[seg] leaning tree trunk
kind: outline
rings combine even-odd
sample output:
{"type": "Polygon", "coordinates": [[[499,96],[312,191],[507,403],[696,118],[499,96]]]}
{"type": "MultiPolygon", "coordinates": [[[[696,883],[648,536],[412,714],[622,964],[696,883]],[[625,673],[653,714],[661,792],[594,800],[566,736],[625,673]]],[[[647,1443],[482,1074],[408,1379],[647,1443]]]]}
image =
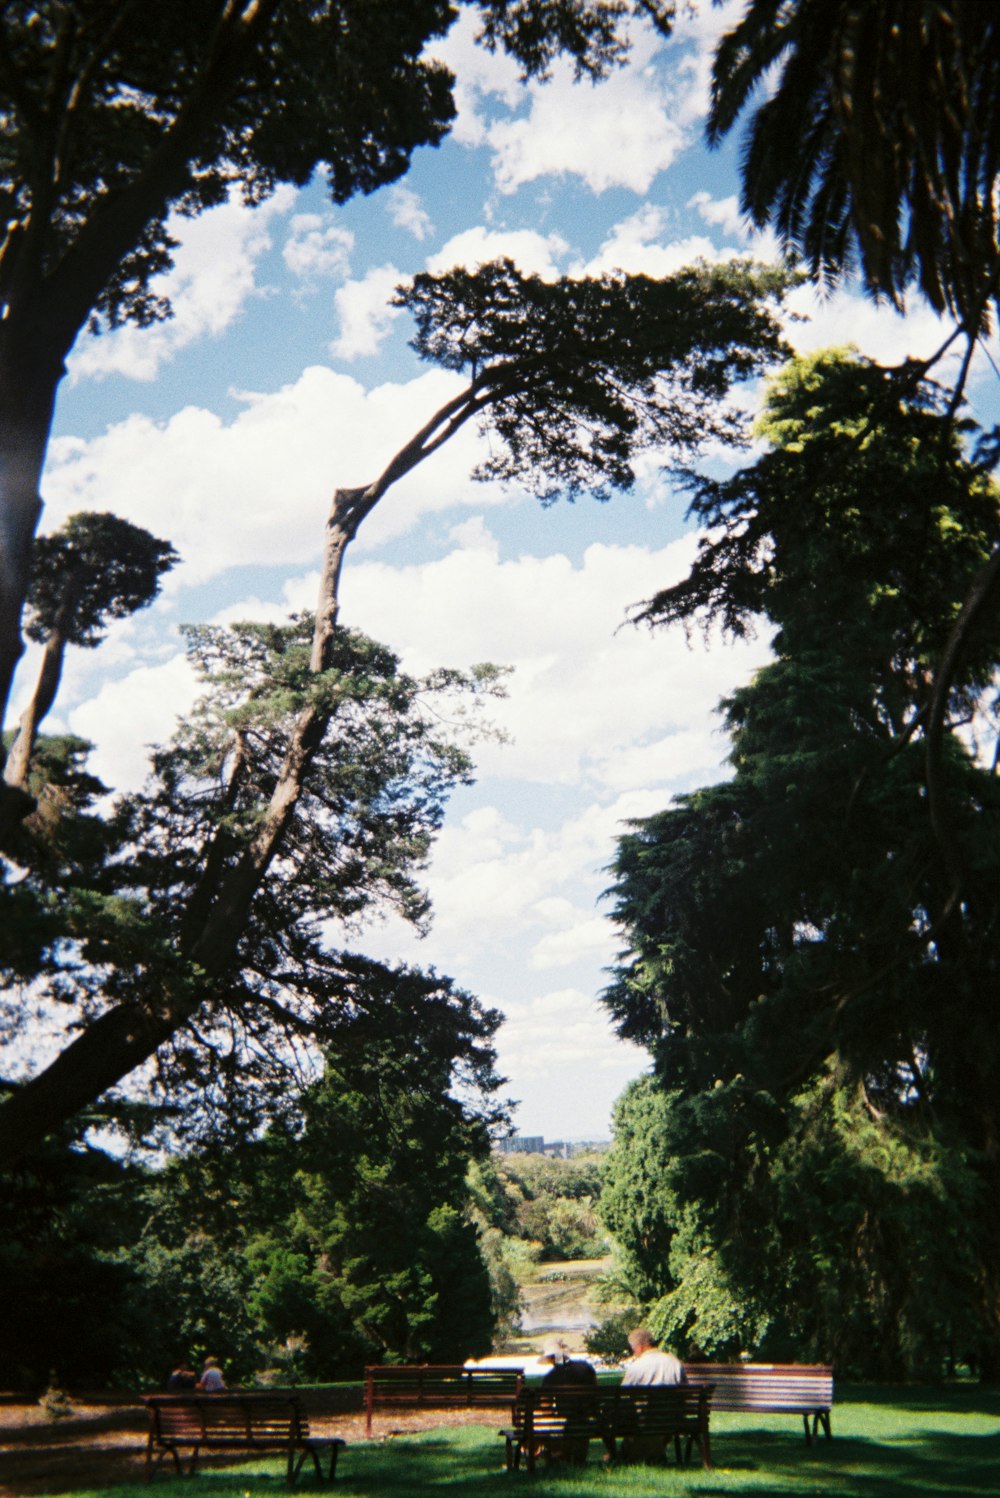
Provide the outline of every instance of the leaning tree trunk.
{"type": "MultiPolygon", "coordinates": [[[[232,966],[251,905],[282,842],[331,719],[330,713],[307,703],[292,724],[282,769],[263,819],[252,840],[235,863],[221,863],[209,889],[200,884],[190,895],[198,910],[197,920],[179,923],[185,932],[180,953],[186,974],[195,966],[203,979],[196,987],[183,980],[171,985],[169,974],[148,1004],[118,1003],[90,1024],[43,1071],[13,1092],[0,1107],[0,1169],[9,1167],[51,1132],[143,1064],[194,1015],[232,966]]],[[[389,485],[336,492],[327,526],[324,561],[311,658],[312,671],[318,675],[327,668],[337,626],[339,585],[343,556],[359,525],[389,485]]]]}
{"type": "MultiPolygon", "coordinates": [[[[7,1168],[49,1133],[144,1063],[199,1010],[234,963],[251,904],[281,846],[302,795],[313,762],[331,720],[331,713],[307,702],[293,722],[281,771],[266,810],[253,838],[235,862],[207,854],[203,878],[189,895],[187,917],[181,912],[178,927],[182,933],[179,956],[189,975],[193,967],[204,977],[197,985],[182,981],[172,985],[168,974],[148,1003],[117,1003],[85,1028],[50,1065],[0,1103],[0,1169],[7,1168]]],[[[359,527],[389,489],[479,413],[510,380],[501,384],[486,372],[448,402],[399,450],[373,484],[335,492],[325,531],[324,556],[310,664],[317,676],[329,666],[338,619],[340,578],[344,556],[359,527]]]]}
{"type": "Polygon", "coordinates": [[[22,654],[21,617],[31,571],[33,541],[42,508],[40,481],[62,365],[50,370],[37,368],[31,352],[20,347],[14,328],[0,334],[0,727],[5,721],[15,671],[22,654]]]}

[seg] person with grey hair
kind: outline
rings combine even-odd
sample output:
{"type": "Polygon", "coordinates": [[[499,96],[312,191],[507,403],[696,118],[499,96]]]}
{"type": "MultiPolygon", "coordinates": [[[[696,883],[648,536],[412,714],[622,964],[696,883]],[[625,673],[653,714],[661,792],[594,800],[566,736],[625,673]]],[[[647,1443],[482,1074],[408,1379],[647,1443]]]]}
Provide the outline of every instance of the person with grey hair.
{"type": "Polygon", "coordinates": [[[672,1354],[657,1347],[648,1329],[644,1327],[638,1327],[629,1334],[628,1341],[633,1355],[626,1365],[622,1380],[622,1385],[666,1385],[686,1382],[683,1364],[672,1354]]]}

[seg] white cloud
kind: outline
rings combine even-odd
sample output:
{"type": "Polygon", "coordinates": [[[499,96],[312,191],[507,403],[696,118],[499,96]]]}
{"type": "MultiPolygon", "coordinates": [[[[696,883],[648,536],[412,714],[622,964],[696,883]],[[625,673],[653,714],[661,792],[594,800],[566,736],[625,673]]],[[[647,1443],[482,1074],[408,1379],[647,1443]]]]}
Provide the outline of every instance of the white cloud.
{"type": "Polygon", "coordinates": [[[702,190],[695,193],[688,201],[687,207],[695,207],[702,219],[709,225],[721,228],[723,232],[733,237],[738,241],[745,242],[749,235],[749,228],[747,220],[740,210],[737,196],[733,194],[722,199],[714,200],[707,191],[702,190]]]}
{"type": "Polygon", "coordinates": [[[293,217],[282,255],[285,264],[291,273],[300,280],[311,281],[321,278],[338,278],[348,275],[350,268],[350,257],[355,245],[355,236],[351,231],[337,224],[327,217],[317,214],[300,214],[293,217]]]}
{"type": "Polygon", "coordinates": [[[127,674],[107,680],[96,695],[69,713],[70,729],[93,742],[96,747],[89,765],[105,784],[120,791],[140,787],[148,770],[148,746],[166,741],[173,733],[178,715],[189,710],[197,695],[198,683],[184,653],[179,653],[161,666],[137,668],[127,674]]]}
{"type": "Polygon", "coordinates": [[[173,268],[155,281],[152,290],[169,298],[174,316],[145,330],[130,325],[98,337],[86,334],[79,339],[68,364],[74,381],[117,373],[141,381],[153,380],[164,363],[204,336],[217,337],[231,327],[251,298],[260,293],[256,281],[257,262],[271,247],[270,225],[287,213],[297,195],[291,187],[280,187],[268,201],[254,209],[246,207],[235,193],[224,204],[190,220],[172,215],[167,227],[178,241],[173,268]]]}
{"type": "Polygon", "coordinates": [[[663,278],[700,260],[715,262],[722,258],[712,241],[703,236],[689,236],[681,240],[666,240],[666,215],[663,209],[648,203],[637,212],[614,226],[596,254],[584,267],[577,267],[577,274],[596,275],[615,270],[663,278]]]}
{"type": "Polygon", "coordinates": [[[561,273],[557,261],[569,250],[566,242],[557,234],[543,235],[533,230],[489,230],[480,225],[454,236],[428,260],[427,268],[433,274],[440,274],[457,266],[473,270],[483,264],[503,258],[511,259],[523,273],[539,275],[543,280],[555,280],[561,273]]]}
{"type": "Polygon", "coordinates": [[[604,964],[610,961],[614,954],[615,943],[613,930],[607,920],[591,911],[581,911],[565,900],[539,902],[539,912],[546,914],[557,928],[546,933],[534,946],[528,963],[535,971],[562,967],[579,962],[582,957],[592,957],[604,964]],[[549,908],[553,906],[558,907],[554,913],[549,908]]]}
{"type": "MultiPolygon", "coordinates": [[[[305,370],[296,382],[269,394],[244,394],[242,410],[229,422],[199,407],[187,407],[164,423],[134,414],[94,439],[62,438],[52,442],[43,487],[46,529],[54,528],[80,509],[110,510],[171,540],[184,563],[166,582],[167,590],[200,582],[236,565],[318,566],[326,516],[334,486],[371,482],[398,449],[461,385],[456,376],[433,369],[415,379],[367,390],[350,377],[316,365],[305,370]]],[[[398,485],[365,524],[355,549],[359,552],[412,529],[427,512],[473,507],[478,511],[503,499],[495,485],[469,483],[469,474],[483,451],[471,426],[398,485]]]]}
{"type": "MultiPolygon", "coordinates": [[[[904,317],[887,304],[877,304],[854,289],[842,288],[828,293],[808,283],[792,291],[788,299],[788,310],[806,320],[786,324],[786,336],[797,352],[807,353],[824,348],[851,344],[882,364],[891,365],[910,357],[927,357],[942,345],[950,329],[924,301],[918,299],[904,317]]],[[[937,375],[944,377],[949,366],[946,362],[937,375]]],[[[953,365],[961,354],[957,349],[949,362],[953,365]]]]}
{"type": "MultiPolygon", "coordinates": [[[[607,1015],[593,997],[577,986],[531,994],[516,1006],[508,1005],[506,1021],[498,1035],[499,1069],[515,1078],[514,1091],[520,1102],[519,1125],[522,1132],[541,1133],[551,1140],[578,1134],[580,1118],[607,1119],[613,1103],[627,1082],[648,1068],[648,1056],[638,1047],[615,1038],[607,1015]]],[[[610,1131],[607,1125],[596,1127],[590,1137],[606,1137],[610,1131]]]]}
{"type": "Polygon", "coordinates": [[[716,771],[725,750],[708,735],[685,737],[678,748],[659,741],[696,723],[703,732],[719,695],[766,656],[764,641],[738,646],[687,644],[681,631],[655,634],[621,625],[631,605],[682,575],[694,550],[693,536],[660,548],[594,545],[578,567],[559,554],[498,562],[487,550],[453,551],[437,561],[401,569],[369,561],[347,569],[343,583],[344,615],[401,650],[414,670],[446,662],[465,665],[484,658],[516,666],[510,699],[495,714],[514,739],[516,752],[485,746],[478,757],[491,773],[553,784],[584,785],[605,795],[627,791],[622,755],[633,752],[637,785],[664,784],[678,772],[716,771]]]}
{"type": "Polygon", "coordinates": [[[330,352],[336,357],[347,360],[375,354],[389,334],[393,322],[401,315],[402,309],[390,305],[395,291],[404,278],[394,265],[388,264],[370,270],[363,279],[349,281],[335,293],[335,304],[340,323],[340,335],[330,344],[330,352]]]}
{"type": "Polygon", "coordinates": [[[595,194],[613,187],[624,187],[641,194],[647,192],[655,177],[672,163],[685,144],[685,135],[673,116],[670,97],[660,76],[648,65],[649,48],[647,53],[599,83],[575,82],[568,62],[556,63],[550,81],[529,85],[530,110],[526,117],[495,123],[489,131],[497,185],[505,195],[542,176],[579,176],[595,194]]]}
{"type": "Polygon", "coordinates": [[[417,193],[399,183],[389,189],[386,200],[391,219],[395,226],[406,230],[416,239],[421,242],[433,232],[433,224],[417,193]]]}
{"type": "Polygon", "coordinates": [[[454,91],[457,114],[451,133],[454,140],[463,145],[473,147],[482,145],[486,138],[488,124],[483,111],[499,102],[510,108],[516,106],[521,94],[518,64],[501,50],[491,54],[475,42],[479,24],[472,10],[467,8],[462,10],[446,38],[433,46],[433,54],[451,69],[456,79],[454,91]]]}

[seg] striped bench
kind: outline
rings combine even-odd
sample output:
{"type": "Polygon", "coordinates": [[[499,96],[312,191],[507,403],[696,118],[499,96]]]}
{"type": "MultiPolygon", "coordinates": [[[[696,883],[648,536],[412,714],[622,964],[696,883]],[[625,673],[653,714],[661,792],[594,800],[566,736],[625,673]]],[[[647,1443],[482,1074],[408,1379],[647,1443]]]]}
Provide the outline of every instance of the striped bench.
{"type": "Polygon", "coordinates": [[[461,1365],[376,1365],[365,1369],[365,1402],[367,1435],[371,1435],[373,1414],[377,1408],[442,1408],[504,1405],[512,1402],[521,1384],[521,1374],[515,1371],[465,1367],[461,1365]]]}
{"type": "Polygon", "coordinates": [[[310,1435],[307,1417],[295,1396],[280,1393],[229,1392],[212,1394],[170,1394],[141,1396],[149,1421],[145,1467],[146,1481],[151,1481],[162,1460],[169,1454],[179,1475],[183,1472],[180,1452],[190,1452],[189,1474],[194,1474],[201,1452],[282,1453],[286,1458],[287,1486],[293,1486],[307,1457],[312,1459],[317,1478],[322,1480],[321,1455],[329,1455],[328,1480],[334,1481],[338,1455],[346,1443],[340,1438],[317,1438],[310,1435]]]}
{"type": "Polygon", "coordinates": [[[833,1368],[826,1365],[743,1363],[733,1364],[691,1363],[684,1365],[687,1383],[694,1387],[713,1385],[712,1411],[793,1413],[802,1415],[807,1443],[812,1444],[820,1427],[827,1437],[831,1436],[830,1413],[833,1401],[833,1368]]]}
{"type": "Polygon", "coordinates": [[[527,1471],[534,1472],[539,1456],[549,1465],[554,1459],[572,1463],[584,1463],[590,1439],[601,1440],[608,1459],[661,1460],[672,1441],[678,1465],[689,1460],[693,1443],[697,1443],[704,1469],[712,1469],[708,1421],[712,1396],[711,1386],[672,1385],[595,1387],[565,1386],[523,1388],[512,1405],[512,1425],[498,1433],[506,1439],[506,1470],[517,1471],[523,1461],[527,1471]]]}

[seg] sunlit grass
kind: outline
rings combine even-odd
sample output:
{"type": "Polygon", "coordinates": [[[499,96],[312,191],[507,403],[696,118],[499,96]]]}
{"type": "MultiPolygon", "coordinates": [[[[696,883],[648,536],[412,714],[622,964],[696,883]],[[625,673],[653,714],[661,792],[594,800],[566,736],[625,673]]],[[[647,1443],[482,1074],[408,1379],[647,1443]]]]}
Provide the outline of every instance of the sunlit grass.
{"type": "MultiPolygon", "coordinates": [[[[673,1494],[712,1495],[766,1494],[834,1498],[975,1498],[1000,1492],[1000,1393],[971,1387],[945,1390],[846,1388],[833,1409],[834,1439],[807,1448],[797,1416],[717,1415],[712,1421],[713,1471],[673,1467],[604,1468],[596,1442],[586,1468],[507,1474],[503,1469],[503,1443],[491,1425],[448,1428],[366,1444],[355,1442],[343,1454],[335,1491],[344,1498],[427,1498],[470,1493],[476,1498],[510,1498],[512,1493],[529,1491],[533,1498],[669,1498],[673,1494]]],[[[286,1491],[281,1463],[272,1461],[223,1470],[206,1468],[192,1481],[163,1474],[154,1483],[158,1498],[275,1498],[286,1491]]],[[[80,1491],[69,1498],[152,1498],[154,1490],[142,1482],[80,1491]]],[[[316,1491],[315,1481],[303,1474],[301,1491],[316,1491]]]]}

